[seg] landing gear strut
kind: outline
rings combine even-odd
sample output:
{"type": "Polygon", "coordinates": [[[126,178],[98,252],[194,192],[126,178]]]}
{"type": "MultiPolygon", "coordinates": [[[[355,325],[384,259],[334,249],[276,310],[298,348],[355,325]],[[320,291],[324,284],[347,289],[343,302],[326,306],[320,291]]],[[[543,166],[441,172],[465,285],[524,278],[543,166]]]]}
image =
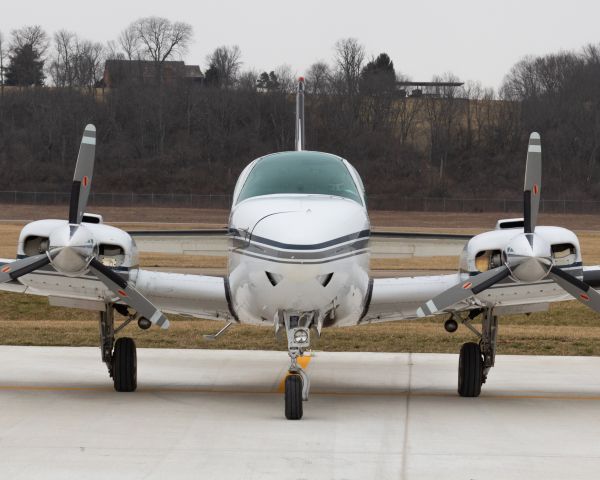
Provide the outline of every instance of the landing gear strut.
{"type": "Polygon", "coordinates": [[[109,374],[113,379],[115,390],[119,392],[131,392],[136,390],[137,386],[137,363],[136,346],[134,340],[128,337],[124,337],[120,338],[115,341],[115,334],[129,324],[134,317],[130,316],[116,330],[114,326],[114,309],[113,305],[107,304],[104,312],[100,312],[100,344],[102,361],[106,364],[109,374]]]}
{"type": "Polygon", "coordinates": [[[288,420],[298,420],[302,418],[303,414],[303,401],[308,401],[308,396],[310,388],[310,380],[307,374],[298,363],[298,358],[303,356],[305,351],[310,347],[310,326],[314,317],[314,313],[305,314],[290,314],[284,311],[283,318],[287,334],[288,346],[288,353],[291,361],[287,376],[285,380],[285,415],[288,420]]]}
{"type": "Polygon", "coordinates": [[[479,344],[471,342],[463,344],[461,349],[459,358],[458,385],[458,392],[460,396],[467,397],[476,397],[480,395],[482,384],[486,382],[489,372],[494,365],[497,346],[498,317],[493,314],[493,309],[489,308],[482,311],[473,311],[463,323],[480,338],[479,344]],[[481,333],[474,327],[469,322],[480,313],[483,313],[482,329],[481,333]]]}

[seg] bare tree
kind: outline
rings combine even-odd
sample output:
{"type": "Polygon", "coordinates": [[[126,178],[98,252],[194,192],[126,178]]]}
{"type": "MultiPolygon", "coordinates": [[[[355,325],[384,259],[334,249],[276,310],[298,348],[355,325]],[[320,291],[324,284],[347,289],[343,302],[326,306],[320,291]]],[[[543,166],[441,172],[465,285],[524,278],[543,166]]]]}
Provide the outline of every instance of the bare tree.
{"type": "Polygon", "coordinates": [[[17,49],[21,49],[27,45],[31,45],[32,49],[36,51],[43,58],[49,46],[49,41],[47,33],[42,28],[40,25],[35,25],[31,26],[25,26],[19,29],[11,30],[11,40],[10,49],[13,53],[17,49]]]}
{"type": "Polygon", "coordinates": [[[76,36],[73,32],[69,32],[65,30],[60,30],[54,34],[54,39],[55,52],[50,67],[50,74],[55,85],[61,87],[68,86],[73,87],[75,72],[72,64],[76,43],[76,36]]]}
{"type": "Polygon", "coordinates": [[[105,54],[106,60],[123,60],[127,59],[126,54],[119,50],[119,46],[117,42],[113,40],[107,42],[105,49],[105,54]]]}
{"type": "Polygon", "coordinates": [[[310,66],[306,75],[306,83],[307,89],[310,94],[328,94],[331,76],[331,70],[328,64],[323,61],[318,61],[310,66]]]}
{"type": "Polygon", "coordinates": [[[347,95],[354,95],[358,93],[360,76],[365,58],[365,48],[360,44],[356,38],[345,38],[337,41],[335,45],[335,61],[344,83],[347,95]]]}
{"type": "Polygon", "coordinates": [[[93,87],[99,79],[101,75],[102,62],[104,58],[104,48],[102,44],[78,38],[76,34],[65,30],[62,30],[54,34],[54,41],[55,51],[50,68],[51,75],[55,84],[60,87],[93,87]]]}
{"type": "Polygon", "coordinates": [[[138,32],[138,28],[136,24],[132,24],[121,32],[117,40],[119,45],[124,53],[124,57],[128,60],[138,59],[140,55],[140,38],[138,32]]]}
{"type": "Polygon", "coordinates": [[[92,88],[100,81],[103,71],[103,66],[105,55],[105,49],[101,43],[84,40],[78,42],[77,47],[75,67],[76,66],[77,77],[79,86],[92,88]]]}
{"type": "Polygon", "coordinates": [[[297,80],[297,76],[295,72],[293,72],[291,66],[287,64],[284,64],[277,67],[274,71],[279,83],[279,90],[285,93],[294,93],[296,90],[297,80]]]}
{"type": "MultiPolygon", "coordinates": [[[[139,42],[142,54],[153,61],[161,64],[170,58],[185,54],[193,37],[193,30],[190,24],[182,22],[172,22],[165,18],[157,17],[146,17],[138,20],[131,25],[139,42]]],[[[133,47],[136,45],[133,43],[130,45],[131,49],[127,54],[134,53],[133,47]]],[[[128,32],[129,28],[124,31],[128,32]]]]}
{"type": "MultiPolygon", "coordinates": [[[[425,112],[429,127],[429,135],[430,139],[429,150],[430,161],[432,167],[439,169],[439,180],[443,183],[448,164],[449,154],[454,142],[453,134],[455,133],[457,126],[457,120],[459,112],[459,102],[457,98],[459,91],[458,87],[450,86],[441,87],[437,95],[425,97],[425,112]]],[[[456,83],[458,79],[452,73],[448,73],[443,76],[434,76],[433,82],[450,83],[456,83]]]]}
{"type": "Polygon", "coordinates": [[[4,68],[5,50],[4,37],[2,32],[0,30],[0,89],[2,96],[4,93],[4,68]]]}
{"type": "Polygon", "coordinates": [[[232,46],[222,46],[215,49],[207,58],[207,62],[209,67],[206,73],[207,81],[222,88],[229,88],[233,86],[237,78],[239,70],[242,64],[241,59],[241,51],[238,45],[232,46]]]}
{"type": "Polygon", "coordinates": [[[253,70],[248,70],[243,72],[239,75],[238,82],[238,88],[241,90],[251,91],[255,91],[257,87],[257,82],[259,75],[257,71],[253,70]]]}

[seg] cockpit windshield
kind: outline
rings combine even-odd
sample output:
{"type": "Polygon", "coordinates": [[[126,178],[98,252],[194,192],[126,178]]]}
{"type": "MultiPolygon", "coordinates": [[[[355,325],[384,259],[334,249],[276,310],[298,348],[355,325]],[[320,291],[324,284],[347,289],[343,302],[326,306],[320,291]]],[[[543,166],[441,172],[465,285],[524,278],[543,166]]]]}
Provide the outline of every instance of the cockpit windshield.
{"type": "Polygon", "coordinates": [[[344,197],[356,201],[362,205],[362,200],[355,183],[348,169],[340,157],[328,154],[302,151],[303,152],[286,152],[269,155],[258,160],[250,172],[239,194],[238,202],[251,197],[274,194],[318,194],[344,197]]]}

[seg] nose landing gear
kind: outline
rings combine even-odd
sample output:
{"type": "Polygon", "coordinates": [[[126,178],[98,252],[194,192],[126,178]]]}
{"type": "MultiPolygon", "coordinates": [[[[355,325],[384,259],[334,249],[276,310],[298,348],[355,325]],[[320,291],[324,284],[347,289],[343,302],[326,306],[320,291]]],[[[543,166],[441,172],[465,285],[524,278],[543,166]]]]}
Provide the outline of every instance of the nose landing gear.
{"type": "Polygon", "coordinates": [[[291,314],[284,312],[283,317],[287,334],[288,346],[288,353],[291,362],[285,382],[285,415],[288,420],[298,420],[302,418],[303,414],[303,401],[308,401],[308,397],[310,388],[310,380],[307,374],[298,363],[298,358],[303,356],[305,351],[310,347],[310,327],[314,315],[313,311],[309,314],[291,314]]]}

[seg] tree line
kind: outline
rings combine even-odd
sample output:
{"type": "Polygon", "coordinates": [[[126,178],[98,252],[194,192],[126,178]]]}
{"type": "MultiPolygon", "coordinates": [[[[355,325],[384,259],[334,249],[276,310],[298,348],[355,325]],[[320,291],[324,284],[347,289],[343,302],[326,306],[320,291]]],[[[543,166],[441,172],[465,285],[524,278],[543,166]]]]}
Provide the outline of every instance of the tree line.
{"type": "MultiPolygon", "coordinates": [[[[83,125],[92,121],[98,127],[97,169],[94,181],[97,191],[136,192],[230,193],[240,170],[256,156],[293,148],[295,74],[288,65],[261,72],[245,67],[239,46],[220,46],[207,56],[202,84],[179,81],[146,83],[127,82],[101,95],[97,87],[105,59],[144,60],[159,64],[184,56],[194,35],[190,25],[150,16],[136,21],[123,30],[118,39],[104,45],[81,39],[73,33],[59,31],[51,38],[37,25],[13,30],[7,43],[0,34],[0,68],[3,91],[0,102],[0,190],[61,191],[68,187],[83,125]],[[4,85],[21,86],[5,91],[4,85]]],[[[578,51],[523,58],[508,73],[498,92],[471,82],[458,86],[445,86],[426,96],[405,96],[396,82],[408,80],[385,52],[371,57],[357,39],[345,38],[334,44],[331,61],[317,61],[306,71],[306,108],[307,148],[340,154],[354,164],[362,175],[369,193],[464,198],[520,197],[528,134],[535,130],[542,134],[544,157],[544,198],[600,199],[600,48],[592,44],[578,51]]],[[[443,74],[433,81],[456,82],[453,74],[443,74]]]]}

